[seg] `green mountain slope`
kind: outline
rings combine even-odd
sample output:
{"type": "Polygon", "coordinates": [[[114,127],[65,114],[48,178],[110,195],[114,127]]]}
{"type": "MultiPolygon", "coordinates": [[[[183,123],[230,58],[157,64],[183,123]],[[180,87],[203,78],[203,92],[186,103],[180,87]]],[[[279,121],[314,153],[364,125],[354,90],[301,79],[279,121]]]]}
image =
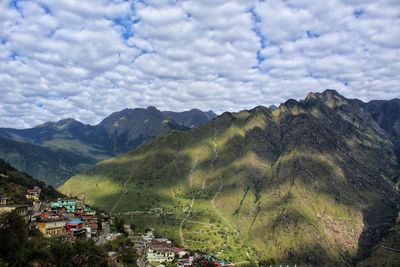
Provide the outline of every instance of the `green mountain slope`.
{"type": "Polygon", "coordinates": [[[68,149],[51,148],[34,144],[21,142],[3,138],[0,137],[0,157],[11,163],[17,168],[26,172],[35,177],[39,177],[41,181],[43,181],[48,184],[57,186],[63,183],[65,179],[93,165],[97,162],[94,158],[87,156],[79,151],[72,151],[68,149]]]}
{"type": "Polygon", "coordinates": [[[398,212],[399,194],[395,187],[399,179],[399,169],[395,145],[392,138],[368,112],[330,89],[321,94],[311,94],[303,101],[289,100],[275,110],[263,107],[237,113],[225,113],[205,125],[187,132],[179,133],[175,132],[157,139],[132,152],[101,162],[83,174],[71,178],[60,189],[63,193],[84,196],[89,202],[137,224],[153,228],[184,246],[206,252],[232,261],[262,260],[267,262],[317,265],[350,265],[356,260],[364,258],[385,235],[393,225],[398,212]]]}
{"type": "Polygon", "coordinates": [[[58,186],[68,178],[78,173],[100,161],[135,148],[155,138],[174,130],[185,131],[190,129],[184,125],[184,121],[176,122],[169,117],[173,115],[178,118],[184,117],[192,123],[191,125],[196,127],[211,119],[213,115],[199,110],[194,110],[186,113],[162,112],[153,107],[145,109],[127,109],[113,113],[96,126],[86,125],[72,119],[66,119],[56,122],[49,122],[30,129],[18,129],[0,128],[0,156],[10,162],[18,168],[50,184],[58,186]]]}
{"type": "Polygon", "coordinates": [[[27,189],[33,188],[34,186],[38,186],[42,189],[41,196],[44,199],[52,199],[56,198],[60,196],[59,192],[55,190],[52,186],[47,186],[42,182],[33,178],[26,174],[19,171],[0,158],[0,192],[8,197],[8,204],[25,204],[30,202],[25,197],[25,193],[27,189]]]}

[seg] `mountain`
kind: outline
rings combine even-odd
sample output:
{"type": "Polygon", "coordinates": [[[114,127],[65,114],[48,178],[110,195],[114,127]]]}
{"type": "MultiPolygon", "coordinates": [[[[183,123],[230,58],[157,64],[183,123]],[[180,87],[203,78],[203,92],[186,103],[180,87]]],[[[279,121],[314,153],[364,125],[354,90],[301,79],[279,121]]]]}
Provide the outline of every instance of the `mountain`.
{"type": "Polygon", "coordinates": [[[41,178],[40,180],[52,185],[60,185],[68,178],[88,167],[94,165],[97,161],[94,157],[86,156],[78,150],[74,152],[72,148],[67,149],[46,147],[42,145],[37,145],[30,143],[16,141],[0,137],[0,156],[13,164],[17,168],[22,170],[30,175],[41,178]]]}
{"type": "Polygon", "coordinates": [[[321,93],[310,93],[304,101],[288,100],[275,110],[261,106],[236,113],[226,112],[204,125],[186,132],[173,132],[152,141],[134,151],[100,162],[85,172],[68,180],[60,189],[62,193],[83,196],[89,203],[108,210],[115,216],[122,216],[128,221],[144,227],[154,227],[158,233],[173,239],[180,245],[205,252],[223,259],[239,262],[256,260],[266,264],[289,264],[320,266],[349,266],[369,255],[372,250],[387,234],[395,222],[399,209],[400,198],[398,190],[400,171],[397,153],[398,136],[396,130],[400,112],[385,112],[384,103],[375,109],[375,102],[367,103],[347,99],[332,89],[321,93]]]}
{"type": "MultiPolygon", "coordinates": [[[[95,127],[100,131],[105,131],[110,141],[109,148],[110,149],[118,153],[124,152],[133,149],[146,142],[173,130],[182,131],[188,130],[188,128],[170,119],[160,111],[154,107],[149,107],[145,109],[126,109],[112,114],[106,118],[99,124],[95,127]]],[[[200,110],[199,113],[203,113],[200,110]]]]}
{"type": "Polygon", "coordinates": [[[389,232],[387,236],[375,246],[371,253],[371,255],[357,264],[357,267],[372,266],[398,266],[400,262],[400,220],[398,220],[395,226],[389,230],[389,232]]]}
{"type": "Polygon", "coordinates": [[[217,114],[216,114],[211,110],[207,112],[203,112],[197,109],[193,109],[189,111],[180,112],[176,112],[166,111],[162,112],[163,115],[183,126],[191,128],[195,128],[207,122],[216,117],[217,117],[217,114]]]}
{"type": "Polygon", "coordinates": [[[58,186],[66,179],[93,165],[97,162],[133,149],[155,138],[172,131],[188,131],[190,126],[183,125],[189,121],[191,127],[196,127],[215,117],[214,113],[193,110],[181,113],[167,112],[162,112],[154,107],[147,108],[126,109],[114,113],[107,117],[100,123],[94,126],[84,124],[71,118],[61,120],[57,122],[50,122],[28,129],[20,129],[0,128],[0,156],[10,162],[14,166],[47,183],[58,186]],[[178,122],[173,119],[178,118],[178,122]]]}
{"type": "Polygon", "coordinates": [[[30,202],[25,197],[25,192],[35,186],[39,186],[42,190],[41,195],[44,199],[53,199],[62,195],[51,186],[46,186],[43,182],[39,181],[24,173],[22,173],[0,158],[0,193],[6,195],[8,199],[8,204],[26,204],[30,202]]]}

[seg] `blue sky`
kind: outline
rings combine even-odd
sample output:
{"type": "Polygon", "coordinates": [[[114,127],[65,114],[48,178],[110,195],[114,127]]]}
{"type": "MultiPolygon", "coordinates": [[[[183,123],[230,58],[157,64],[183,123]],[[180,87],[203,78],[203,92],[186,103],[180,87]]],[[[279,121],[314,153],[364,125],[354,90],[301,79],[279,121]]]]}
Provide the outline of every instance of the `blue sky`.
{"type": "Polygon", "coordinates": [[[144,107],[152,105],[164,110],[211,109],[217,112],[247,109],[259,105],[278,104],[290,98],[304,98],[308,92],[334,88],[347,97],[365,100],[400,98],[400,1],[341,0],[321,1],[299,0],[269,0],[265,1],[235,0],[168,0],[117,1],[101,0],[28,0],[0,1],[0,127],[22,128],[70,117],[93,125],[112,112],[128,107],[144,107]]]}

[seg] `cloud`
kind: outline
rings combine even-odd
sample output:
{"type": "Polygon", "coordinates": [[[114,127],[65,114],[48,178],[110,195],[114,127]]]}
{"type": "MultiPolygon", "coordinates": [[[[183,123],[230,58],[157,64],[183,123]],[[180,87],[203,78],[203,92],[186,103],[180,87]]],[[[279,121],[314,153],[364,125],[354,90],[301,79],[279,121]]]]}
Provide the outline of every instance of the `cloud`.
{"type": "Polygon", "coordinates": [[[334,87],[347,96],[360,98],[364,100],[400,97],[400,46],[398,40],[400,36],[400,2],[393,0],[370,1],[366,0],[343,1],[279,0],[260,1],[250,0],[227,1],[223,0],[183,0],[179,1],[157,0],[126,1],[96,0],[89,1],[16,0],[0,1],[0,126],[13,127],[29,127],[51,120],[73,117],[87,123],[96,123],[111,112],[128,107],[142,107],[153,105],[165,110],[183,110],[195,107],[207,110],[212,109],[218,112],[251,108],[257,105],[279,104],[289,98],[302,98],[310,91],[319,91],[334,87]]]}

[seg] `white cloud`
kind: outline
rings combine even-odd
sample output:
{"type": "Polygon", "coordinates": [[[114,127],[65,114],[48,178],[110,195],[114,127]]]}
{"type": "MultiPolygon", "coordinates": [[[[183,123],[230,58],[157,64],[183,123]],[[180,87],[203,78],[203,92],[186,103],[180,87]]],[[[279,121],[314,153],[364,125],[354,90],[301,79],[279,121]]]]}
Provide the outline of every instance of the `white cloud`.
{"type": "Polygon", "coordinates": [[[20,1],[0,1],[0,126],[17,127],[28,127],[50,120],[73,117],[88,123],[95,123],[111,112],[127,107],[139,107],[154,105],[162,109],[181,110],[197,107],[205,110],[212,109],[218,112],[248,108],[261,104],[277,104],[289,98],[302,98],[310,91],[320,91],[326,88],[335,88],[349,97],[357,97],[364,100],[400,97],[400,2],[395,0],[355,0],[351,1],[271,0],[267,1],[245,0],[182,0],[178,1],[160,0],[127,1],[119,0],[63,1],[43,0],[20,1]]]}

